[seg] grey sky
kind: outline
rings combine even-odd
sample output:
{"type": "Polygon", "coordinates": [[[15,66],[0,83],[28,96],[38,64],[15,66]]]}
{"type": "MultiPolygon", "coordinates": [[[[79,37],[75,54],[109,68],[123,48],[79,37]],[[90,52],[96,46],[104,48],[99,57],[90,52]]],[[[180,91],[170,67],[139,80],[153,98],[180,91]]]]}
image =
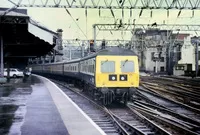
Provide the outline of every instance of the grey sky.
{"type": "MultiPolygon", "coordinates": [[[[77,23],[80,27],[84,33],[84,34],[81,31],[76,25],[72,18],[68,15],[65,9],[59,8],[28,8],[28,14],[35,20],[39,22],[48,28],[52,30],[56,31],[57,28],[60,28],[64,30],[63,37],[65,39],[73,39],[77,38],[81,39],[85,39],[87,38],[83,35],[87,35],[88,39],[92,39],[93,35],[92,24],[99,23],[114,23],[114,19],[112,17],[110,10],[105,10],[101,12],[101,17],[99,17],[98,9],[88,9],[87,24],[87,33],[86,30],[86,22],[85,9],[68,9],[72,15],[74,19],[78,19],[77,23]]],[[[150,10],[144,10],[142,15],[139,19],[139,14],[140,10],[133,10],[133,16],[131,19],[129,15],[130,10],[125,10],[124,22],[128,23],[129,19],[132,22],[133,19],[136,19],[136,23],[151,23],[155,22],[159,23],[163,23],[163,22],[172,24],[176,23],[181,24],[179,23],[186,24],[200,24],[200,15],[199,17],[200,11],[195,11],[195,17],[191,18],[192,16],[192,12],[191,10],[183,11],[182,12],[179,18],[177,18],[178,12],[180,11],[176,10],[170,10],[170,15],[167,19],[167,14],[166,10],[153,10],[153,16],[154,17],[150,18],[150,10]]],[[[126,39],[129,40],[131,36],[129,32],[124,32],[122,35],[122,32],[113,32],[113,35],[110,34],[110,32],[101,32],[103,31],[99,32],[97,38],[100,39],[104,38],[107,39],[122,39],[123,36],[125,40],[126,39]]],[[[10,8],[14,5],[10,4],[7,0],[0,0],[0,7],[6,7],[10,8]]],[[[114,10],[114,11],[116,18],[121,18],[121,10],[114,10]]]]}

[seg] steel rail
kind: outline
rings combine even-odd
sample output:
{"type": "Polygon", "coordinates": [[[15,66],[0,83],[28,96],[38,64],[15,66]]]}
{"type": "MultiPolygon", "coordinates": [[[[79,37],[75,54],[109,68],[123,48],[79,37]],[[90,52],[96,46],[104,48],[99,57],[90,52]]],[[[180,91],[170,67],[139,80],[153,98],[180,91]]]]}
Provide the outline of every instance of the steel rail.
{"type": "Polygon", "coordinates": [[[180,131],[178,132],[182,135],[189,135],[187,134],[194,135],[199,135],[199,134],[187,129],[188,128],[185,128],[181,125],[178,123],[178,124],[175,122],[169,119],[166,119],[161,117],[157,114],[148,110],[143,108],[136,105],[130,105],[134,107],[134,109],[135,109],[141,113],[145,116],[147,117],[153,121],[156,121],[154,122],[159,123],[163,125],[164,123],[167,127],[168,126],[171,128],[177,130],[175,131],[180,131]]]}
{"type": "Polygon", "coordinates": [[[180,89],[181,88],[177,86],[177,87],[173,84],[167,84],[168,86],[160,85],[160,84],[157,86],[146,86],[150,84],[148,84],[144,82],[142,85],[146,88],[157,91],[160,93],[169,94],[167,95],[172,95],[174,98],[176,100],[183,103],[183,104],[187,104],[187,105],[192,107],[198,109],[198,106],[192,102],[200,103],[200,96],[197,94],[191,92],[190,90],[190,93],[188,89],[188,91],[183,91],[185,90],[180,89]],[[178,88],[178,89],[174,89],[174,88],[178,88]],[[169,85],[171,87],[168,87],[169,85]]]}
{"type": "MultiPolygon", "coordinates": [[[[110,116],[112,120],[116,125],[119,130],[120,134],[126,135],[127,134],[131,134],[129,133],[133,134],[133,133],[137,135],[144,135],[147,133],[144,131],[142,132],[136,128],[131,125],[127,122],[123,120],[112,112],[112,111],[104,106],[102,106],[98,104],[94,101],[92,100],[88,97],[84,95],[79,92],[78,92],[72,88],[56,81],[59,84],[76,93],[82,97],[86,99],[91,103],[95,105],[95,106],[103,111],[109,115],[109,118],[110,116]]],[[[151,125],[152,128],[157,129],[157,133],[158,131],[160,135],[170,135],[166,130],[162,129],[161,128],[156,126],[155,124],[151,123],[148,120],[149,124],[148,123],[149,127],[151,125]]],[[[138,115],[137,117],[142,117],[137,114],[135,112],[135,115],[138,115]]],[[[143,119],[145,118],[140,118],[143,119]]]]}
{"type": "Polygon", "coordinates": [[[183,122],[189,125],[191,125],[195,127],[196,129],[197,127],[200,128],[200,127],[196,125],[200,125],[200,121],[194,120],[196,119],[191,119],[191,118],[185,115],[179,114],[167,108],[161,106],[157,106],[157,105],[146,102],[140,101],[141,100],[136,100],[132,103],[139,105],[140,105],[145,108],[152,109],[156,110],[165,114],[166,113],[173,116],[173,117],[177,117],[176,118],[184,120],[183,122]]]}
{"type": "Polygon", "coordinates": [[[125,135],[129,135],[127,131],[117,122],[119,121],[116,121],[116,120],[105,107],[101,106],[89,98],[79,92],[78,92],[72,88],[68,86],[63,84],[63,82],[59,82],[54,80],[54,82],[55,82],[60,85],[61,85],[74,92],[80,96],[86,99],[96,107],[100,109],[109,115],[109,116],[112,120],[112,121],[117,128],[120,134],[125,135]]]}
{"type": "MultiPolygon", "coordinates": [[[[168,99],[169,100],[184,107],[190,110],[192,110],[192,111],[200,114],[200,109],[196,108],[193,107],[188,105],[175,100],[171,98],[170,100],[167,96],[164,96],[163,94],[162,98],[168,99]]],[[[150,88],[144,85],[142,85],[144,88],[150,91],[152,91],[158,95],[160,95],[161,98],[161,95],[162,94],[160,94],[154,90],[152,89],[154,88],[150,88]]],[[[170,93],[169,91],[168,93],[170,93]]],[[[140,90],[141,90],[141,89],[140,88],[140,90]]]]}

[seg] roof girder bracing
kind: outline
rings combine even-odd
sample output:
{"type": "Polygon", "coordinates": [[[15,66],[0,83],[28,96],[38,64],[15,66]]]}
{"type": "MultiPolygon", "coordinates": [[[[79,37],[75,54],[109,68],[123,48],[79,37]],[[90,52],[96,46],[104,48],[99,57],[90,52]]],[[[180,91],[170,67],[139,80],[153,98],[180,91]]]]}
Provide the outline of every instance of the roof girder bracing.
{"type": "MultiPolygon", "coordinates": [[[[74,45],[74,44],[77,45],[81,46],[82,44],[87,45],[89,44],[90,40],[83,40],[69,39],[65,39],[62,41],[63,45],[63,46],[74,45]]],[[[131,42],[131,40],[106,40],[106,43],[112,46],[113,45],[122,44],[131,42]]],[[[102,45],[101,44],[103,40],[96,40],[96,44],[98,45],[102,45]]]]}
{"type": "Polygon", "coordinates": [[[9,1],[16,5],[17,5],[20,7],[43,7],[62,8],[92,8],[111,9],[180,9],[178,10],[187,9],[192,9],[190,10],[200,9],[200,1],[198,0],[120,0],[75,0],[77,1],[73,0],[22,0],[24,1],[16,0],[7,0],[9,1]]]}
{"type": "MultiPolygon", "coordinates": [[[[131,45],[131,48],[136,49],[139,51],[144,51],[148,49],[149,48],[158,48],[158,46],[159,44],[161,48],[166,48],[170,46],[170,43],[172,48],[177,45],[181,44],[185,41],[184,40],[176,39],[166,40],[162,40],[163,42],[163,44],[160,44],[161,40],[143,39],[145,40],[139,39],[133,39],[131,40],[106,40],[106,45],[109,46],[116,46],[121,44],[125,45],[127,43],[131,45]]],[[[78,47],[77,48],[81,47],[82,43],[83,44],[87,46],[89,44],[90,40],[85,40],[69,39],[65,39],[61,42],[63,42],[63,46],[69,46],[69,47],[74,45],[78,47]]],[[[99,48],[100,47],[103,40],[96,40],[97,48],[99,48]]]]}
{"type": "Polygon", "coordinates": [[[3,16],[1,17],[0,15],[0,24],[27,24],[29,19],[29,17],[20,17],[14,16],[16,17],[10,16],[3,16]]]}
{"type": "Polygon", "coordinates": [[[145,30],[155,28],[162,30],[166,30],[179,31],[200,31],[200,25],[195,25],[179,24],[156,24],[156,26],[151,26],[151,24],[122,24],[121,26],[118,24],[94,24],[94,28],[96,25],[96,28],[100,31],[121,31],[119,30],[127,31],[131,31],[137,28],[143,29],[145,30]]]}

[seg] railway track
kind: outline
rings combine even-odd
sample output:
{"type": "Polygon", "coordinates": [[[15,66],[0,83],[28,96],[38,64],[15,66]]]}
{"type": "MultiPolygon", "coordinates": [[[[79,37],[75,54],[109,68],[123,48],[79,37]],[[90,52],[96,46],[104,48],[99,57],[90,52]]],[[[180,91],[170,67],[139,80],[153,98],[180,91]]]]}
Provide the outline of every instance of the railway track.
{"type": "MultiPolygon", "coordinates": [[[[142,108],[148,110],[148,112],[146,113],[142,110],[146,115],[152,112],[154,112],[154,115],[158,115],[163,119],[168,120],[165,122],[170,121],[171,123],[175,123],[174,126],[178,125],[177,127],[178,129],[176,130],[180,131],[191,132],[190,134],[200,134],[200,111],[184,105],[184,104],[179,103],[168,99],[169,98],[162,97],[159,95],[155,93],[144,89],[145,88],[141,88],[135,91],[135,96],[133,100],[135,106],[137,106],[141,110],[142,108]],[[180,124],[181,126],[181,127],[179,126],[180,124]]],[[[152,116],[148,117],[150,118],[154,117],[152,116]]]]}
{"type": "Polygon", "coordinates": [[[155,87],[155,84],[154,86],[149,83],[144,82],[142,85],[144,87],[151,90],[152,91],[159,93],[162,95],[167,95],[171,98],[172,98],[177,101],[192,107],[198,109],[200,108],[200,93],[196,92],[178,85],[171,84],[167,86],[159,84],[158,83],[155,87]]]}
{"type": "MultiPolygon", "coordinates": [[[[162,135],[166,134],[170,135],[170,133],[164,129],[159,127],[159,126],[150,121],[142,115],[135,110],[127,106],[128,107],[122,108],[117,107],[111,108],[108,109],[113,113],[116,118],[117,119],[124,122],[129,125],[136,131],[137,131],[137,134],[146,135],[162,135]]],[[[132,134],[134,133],[134,131],[128,133],[132,134]]],[[[126,128],[126,125],[125,126],[126,128]]]]}
{"type": "MultiPolygon", "coordinates": [[[[170,80],[170,82],[166,81],[161,80],[163,79],[157,78],[155,79],[157,80],[152,80],[156,78],[154,78],[150,81],[146,80],[147,81],[142,81],[142,85],[145,87],[147,87],[153,91],[161,93],[161,94],[170,95],[171,99],[172,97],[173,99],[188,105],[195,108],[199,109],[200,107],[200,92],[198,88],[190,85],[184,85],[183,83],[175,81],[171,82],[171,81],[175,79],[170,80]]],[[[165,77],[164,80],[166,80],[165,77]]],[[[169,79],[168,77],[167,79],[169,79]]]]}
{"type": "Polygon", "coordinates": [[[70,88],[70,85],[67,85],[57,81],[53,80],[63,91],[66,95],[70,97],[73,101],[74,102],[90,117],[105,133],[109,135],[113,135],[126,134],[126,131],[117,123],[115,123],[115,120],[112,121],[107,112],[102,108],[88,98],[82,95],[80,91],[70,88]]]}
{"type": "Polygon", "coordinates": [[[126,134],[147,135],[186,135],[185,133],[193,135],[198,135],[198,134],[185,128],[185,130],[180,123],[170,122],[170,125],[169,123],[169,119],[167,123],[166,119],[155,116],[155,113],[151,114],[150,115],[148,111],[144,111],[145,107],[143,105],[142,109],[138,104],[135,104],[134,108],[129,106],[122,106],[122,104],[117,104],[116,107],[110,106],[106,107],[98,104],[94,101],[84,95],[77,89],[76,88],[67,86],[62,83],[59,83],[59,86],[84,112],[107,134],[111,135],[120,134],[126,134]],[[67,90],[69,89],[73,91],[71,91],[67,90]],[[75,91],[73,90],[76,89],[75,91]]]}
{"type": "Polygon", "coordinates": [[[152,82],[164,84],[168,85],[169,83],[169,85],[172,84],[179,86],[181,86],[186,87],[190,89],[194,89],[196,91],[200,92],[200,84],[199,82],[200,80],[196,81],[198,80],[189,79],[185,78],[179,78],[167,76],[162,76],[160,77],[142,77],[142,81],[143,80],[147,82],[152,82]]]}
{"type": "Polygon", "coordinates": [[[184,126],[183,125],[185,124],[180,124],[180,123],[175,121],[176,119],[175,120],[173,119],[169,116],[168,117],[170,118],[163,117],[161,116],[165,114],[162,114],[162,115],[158,113],[158,112],[154,110],[150,110],[143,107],[139,107],[138,105],[132,105],[132,107],[143,115],[150,120],[161,127],[165,129],[170,128],[170,134],[179,135],[177,134],[184,135],[199,135],[199,133],[197,132],[193,132],[195,131],[190,130],[184,126]]]}
{"type": "Polygon", "coordinates": [[[103,106],[97,103],[84,95],[79,91],[74,91],[74,88],[72,88],[57,81],[56,82],[54,81],[63,91],[66,94],[87,114],[106,134],[111,135],[129,135],[133,134],[138,135],[171,135],[167,131],[159,127],[155,124],[151,122],[144,118],[141,114],[136,111],[133,111],[127,107],[122,104],[120,105],[124,107],[119,108],[120,104],[117,109],[115,107],[115,109],[108,107],[103,106]],[[120,109],[120,113],[116,111],[120,109]]]}
{"type": "Polygon", "coordinates": [[[192,78],[194,79],[190,78],[186,78],[171,76],[163,76],[159,77],[162,78],[166,80],[168,79],[169,80],[174,80],[178,82],[182,82],[187,85],[191,85],[191,84],[195,86],[200,86],[199,82],[200,80],[200,79],[198,79],[192,78]]]}

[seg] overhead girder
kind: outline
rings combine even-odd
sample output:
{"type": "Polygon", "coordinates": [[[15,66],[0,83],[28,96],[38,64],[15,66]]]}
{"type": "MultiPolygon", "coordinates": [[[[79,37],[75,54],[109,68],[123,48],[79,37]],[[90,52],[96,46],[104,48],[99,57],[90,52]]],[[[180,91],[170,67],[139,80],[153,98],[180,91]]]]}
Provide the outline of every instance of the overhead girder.
{"type": "MultiPolygon", "coordinates": [[[[77,45],[82,45],[82,44],[86,45],[91,41],[89,40],[83,40],[79,39],[81,40],[71,39],[64,39],[62,40],[63,46],[74,45],[72,44],[77,45]]],[[[127,43],[132,41],[130,40],[105,40],[107,44],[113,45],[127,43]]],[[[96,40],[98,45],[98,43],[101,44],[104,39],[100,39],[96,40]]]]}
{"type": "MultiPolygon", "coordinates": [[[[137,29],[148,30],[152,29],[152,30],[156,29],[161,30],[165,30],[167,33],[166,37],[158,40],[150,38],[150,39],[147,38],[143,39],[139,39],[139,38],[131,40],[131,45],[134,49],[135,48],[140,51],[146,50],[148,48],[157,48],[158,46],[158,45],[163,48],[165,48],[171,46],[176,46],[176,44],[183,44],[184,40],[176,39],[172,39],[170,40],[169,38],[171,35],[173,31],[178,31],[179,34],[179,31],[200,31],[200,25],[190,25],[174,24],[168,25],[170,24],[156,24],[154,23],[152,27],[152,24],[123,24],[121,29],[117,28],[120,25],[118,24],[95,24],[93,25],[94,33],[94,38],[95,40],[96,38],[96,30],[94,29],[98,29],[100,31],[119,31],[123,30],[124,31],[128,31],[132,32],[137,29]],[[166,31],[167,29],[168,31],[168,32],[166,31]]],[[[94,44],[95,43],[97,42],[94,40],[94,44]]],[[[98,44],[99,43],[95,44],[98,45],[98,44]]]]}
{"type": "Polygon", "coordinates": [[[145,30],[155,28],[162,30],[180,31],[200,31],[200,25],[195,25],[179,24],[156,24],[156,26],[152,26],[151,24],[124,24],[119,27],[119,24],[94,24],[93,27],[95,27],[100,31],[122,31],[120,30],[127,31],[131,31],[138,28],[139,29],[143,29],[145,30]]]}
{"type": "MultiPolygon", "coordinates": [[[[115,46],[120,44],[124,44],[123,45],[127,43],[135,44],[137,48],[140,46],[141,46],[141,42],[143,42],[143,46],[142,48],[144,49],[149,48],[153,48],[158,46],[156,45],[161,45],[160,43],[163,42],[165,42],[165,44],[162,44],[162,47],[167,47],[169,42],[169,41],[165,40],[160,41],[162,40],[142,39],[144,40],[140,39],[133,39],[131,40],[106,40],[106,44],[109,46],[115,46]]],[[[75,45],[75,46],[79,47],[83,44],[87,46],[90,41],[91,40],[83,40],[69,39],[65,39],[61,42],[63,42],[63,46],[71,46],[75,45]]],[[[170,41],[170,42],[174,42],[175,45],[182,42],[183,44],[184,40],[177,39],[175,40],[176,39],[170,41]]],[[[97,46],[101,45],[101,44],[103,40],[96,40],[96,42],[97,46]]]]}
{"type": "MultiPolygon", "coordinates": [[[[89,44],[90,40],[84,40],[70,39],[65,39],[62,41],[63,45],[64,46],[73,45],[77,45],[81,46],[82,44],[87,45],[89,44]]],[[[113,46],[116,45],[127,43],[131,42],[131,40],[106,40],[107,45],[113,46]]],[[[96,44],[98,45],[102,45],[101,44],[103,40],[104,39],[100,40],[96,40],[96,44]]]]}
{"type": "Polygon", "coordinates": [[[107,9],[153,9],[167,9],[165,10],[172,9],[180,9],[178,10],[187,9],[193,10],[198,9],[200,9],[200,1],[198,0],[21,0],[7,0],[10,2],[20,7],[39,7],[58,8],[88,8],[107,9]]]}
{"type": "Polygon", "coordinates": [[[27,24],[29,19],[29,17],[20,17],[14,16],[16,17],[9,16],[11,17],[0,16],[0,24],[27,24]]]}

